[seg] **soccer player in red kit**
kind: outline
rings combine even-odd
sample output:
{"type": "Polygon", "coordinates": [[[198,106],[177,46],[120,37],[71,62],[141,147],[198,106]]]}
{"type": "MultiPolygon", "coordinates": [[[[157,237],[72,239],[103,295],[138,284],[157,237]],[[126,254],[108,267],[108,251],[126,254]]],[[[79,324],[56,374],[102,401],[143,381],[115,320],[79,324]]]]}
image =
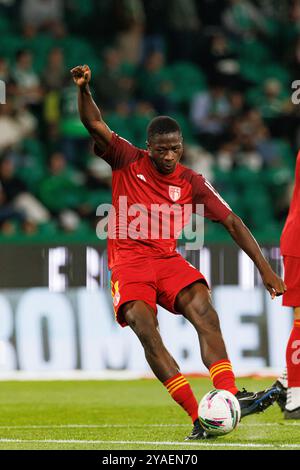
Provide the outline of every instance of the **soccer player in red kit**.
{"type": "Polygon", "coordinates": [[[154,205],[163,204],[167,209],[176,202],[177,206],[203,204],[205,217],[220,223],[226,228],[237,243],[252,259],[260,272],[265,286],[273,297],[283,294],[285,287],[283,282],[272,270],[254,239],[239,217],[235,215],[204,177],[183,166],[179,162],[183,152],[183,138],[177,122],[166,116],[155,118],[148,127],[148,151],[137,148],[111,131],[103,120],[100,111],[93,100],[89,88],[91,72],[88,66],[77,66],[71,72],[78,87],[78,103],[81,120],[95,141],[95,153],[109,163],[113,172],[113,204],[118,220],[108,242],[109,264],[112,274],[112,291],[116,320],[123,326],[129,325],[138,337],[144,349],[147,361],[155,375],[163,384],[172,397],[191,417],[194,427],[189,439],[201,439],[206,435],[199,423],[197,401],[186,378],[180,373],[179,366],[163,344],[158,327],[157,316],[157,304],[176,314],[182,314],[195,328],[199,338],[202,360],[208,369],[215,388],[228,390],[236,396],[240,403],[243,416],[264,410],[278,397],[277,387],[255,393],[238,390],[222,336],[217,314],[212,305],[209,288],[203,275],[180,256],[176,251],[176,237],[172,235],[167,239],[161,237],[131,236],[126,232],[133,218],[120,208],[120,198],[126,196],[128,207],[139,204],[148,210],[154,205]]]}
{"type": "Polygon", "coordinates": [[[280,244],[281,252],[284,262],[284,279],[288,290],[283,294],[283,306],[293,307],[294,321],[293,326],[287,346],[286,353],[286,358],[287,370],[277,382],[281,389],[281,393],[278,402],[284,413],[285,419],[300,419],[300,150],[297,156],[295,176],[295,186],[289,212],[282,234],[280,244]]]}

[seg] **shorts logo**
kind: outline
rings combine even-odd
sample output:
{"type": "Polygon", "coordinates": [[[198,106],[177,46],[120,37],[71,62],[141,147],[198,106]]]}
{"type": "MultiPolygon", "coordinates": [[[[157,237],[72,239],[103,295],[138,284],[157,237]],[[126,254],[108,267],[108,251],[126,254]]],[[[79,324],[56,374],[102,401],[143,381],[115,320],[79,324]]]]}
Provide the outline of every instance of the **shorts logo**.
{"type": "Polygon", "coordinates": [[[113,303],[114,307],[117,307],[120,301],[121,295],[120,297],[119,288],[119,283],[118,281],[114,284],[111,280],[111,287],[112,285],[111,294],[113,299],[113,303]]]}
{"type": "Polygon", "coordinates": [[[173,201],[175,202],[179,200],[181,196],[181,188],[172,186],[169,186],[169,195],[172,200],[173,201]]]}

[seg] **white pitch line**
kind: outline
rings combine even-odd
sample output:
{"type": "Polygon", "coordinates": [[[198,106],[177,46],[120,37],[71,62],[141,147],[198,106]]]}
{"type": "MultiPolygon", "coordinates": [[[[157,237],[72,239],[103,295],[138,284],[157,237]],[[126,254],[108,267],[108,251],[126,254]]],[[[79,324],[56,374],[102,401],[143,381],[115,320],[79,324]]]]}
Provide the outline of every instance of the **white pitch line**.
{"type": "Polygon", "coordinates": [[[164,442],[150,441],[116,441],[94,440],[36,440],[14,439],[0,439],[0,443],[28,443],[32,444],[36,443],[49,444],[94,444],[125,445],[142,445],[169,446],[196,447],[227,447],[234,448],[232,447],[245,448],[268,448],[272,449],[279,448],[289,448],[300,449],[300,444],[281,444],[277,445],[271,444],[253,444],[231,443],[215,443],[203,442],[199,443],[185,442],[176,442],[168,441],[164,442]]]}
{"type": "MultiPolygon", "coordinates": [[[[0,425],[0,429],[67,429],[75,429],[80,428],[85,429],[93,429],[126,428],[172,428],[176,427],[181,428],[186,428],[190,427],[190,424],[136,424],[129,424],[79,424],[43,425],[0,425]]],[[[300,422],[291,422],[287,423],[246,423],[241,423],[238,428],[267,427],[278,427],[282,428],[287,427],[295,427],[300,426],[300,422]]]]}

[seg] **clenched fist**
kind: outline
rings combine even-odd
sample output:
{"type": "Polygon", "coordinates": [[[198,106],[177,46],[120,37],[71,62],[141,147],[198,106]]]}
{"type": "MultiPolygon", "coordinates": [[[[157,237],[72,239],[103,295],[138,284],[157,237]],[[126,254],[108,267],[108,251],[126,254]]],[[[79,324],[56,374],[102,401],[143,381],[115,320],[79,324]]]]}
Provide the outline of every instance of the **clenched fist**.
{"type": "Polygon", "coordinates": [[[84,65],[82,66],[77,66],[71,70],[71,73],[74,81],[78,87],[83,88],[90,82],[91,78],[91,71],[89,67],[90,66],[84,65]]]}

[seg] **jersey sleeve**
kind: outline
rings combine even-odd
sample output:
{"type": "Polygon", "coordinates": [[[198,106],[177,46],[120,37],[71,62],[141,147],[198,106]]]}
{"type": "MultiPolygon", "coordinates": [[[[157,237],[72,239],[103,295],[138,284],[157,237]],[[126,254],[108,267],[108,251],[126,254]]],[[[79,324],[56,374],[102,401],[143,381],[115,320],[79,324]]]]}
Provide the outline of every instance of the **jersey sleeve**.
{"type": "Polygon", "coordinates": [[[232,210],[228,204],[224,200],[212,185],[201,175],[195,175],[192,179],[191,183],[192,185],[193,202],[194,210],[196,210],[196,204],[204,204],[204,217],[205,217],[215,222],[221,222],[225,220],[230,213],[232,213],[232,210]]]}
{"type": "Polygon", "coordinates": [[[103,159],[111,166],[112,170],[117,170],[122,168],[128,165],[136,160],[141,156],[142,150],[136,147],[126,140],[115,133],[113,133],[111,141],[104,153],[94,142],[94,153],[103,159]]]}

